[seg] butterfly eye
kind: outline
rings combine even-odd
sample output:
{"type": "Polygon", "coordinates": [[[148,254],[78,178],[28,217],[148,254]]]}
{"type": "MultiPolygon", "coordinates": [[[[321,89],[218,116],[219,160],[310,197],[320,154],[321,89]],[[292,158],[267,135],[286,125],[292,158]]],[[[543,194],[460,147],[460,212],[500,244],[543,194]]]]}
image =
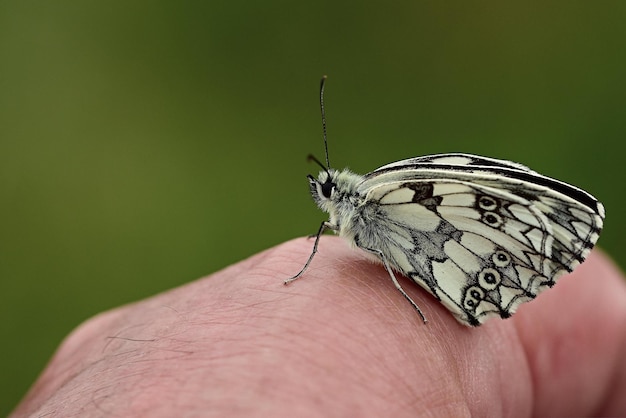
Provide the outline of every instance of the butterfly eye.
{"type": "Polygon", "coordinates": [[[332,182],[328,181],[324,183],[321,186],[322,195],[326,198],[330,199],[332,193],[336,186],[336,184],[332,182]]]}

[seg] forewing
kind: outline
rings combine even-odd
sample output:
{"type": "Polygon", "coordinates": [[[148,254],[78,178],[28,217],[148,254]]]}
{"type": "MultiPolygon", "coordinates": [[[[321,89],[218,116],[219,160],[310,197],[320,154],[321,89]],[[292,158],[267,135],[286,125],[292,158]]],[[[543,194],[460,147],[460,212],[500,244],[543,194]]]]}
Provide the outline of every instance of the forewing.
{"type": "Polygon", "coordinates": [[[376,203],[382,219],[386,220],[388,244],[382,249],[392,266],[414,280],[433,294],[454,314],[459,321],[468,325],[478,325],[493,316],[508,317],[513,314],[521,303],[531,300],[543,290],[553,285],[558,277],[571,270],[585,258],[597,240],[602,225],[603,209],[601,214],[595,212],[586,205],[556,191],[529,183],[505,181],[494,182],[490,176],[479,176],[484,182],[441,178],[435,180],[410,178],[399,181],[370,181],[365,202],[376,203]]]}

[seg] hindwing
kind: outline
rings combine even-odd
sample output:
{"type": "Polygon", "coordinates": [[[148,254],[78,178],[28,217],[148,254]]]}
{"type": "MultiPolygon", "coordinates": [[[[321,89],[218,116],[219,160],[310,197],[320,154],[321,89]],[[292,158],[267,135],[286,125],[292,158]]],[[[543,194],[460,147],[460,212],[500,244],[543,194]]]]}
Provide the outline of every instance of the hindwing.
{"type": "MultiPolygon", "coordinates": [[[[546,288],[551,287],[562,274],[570,271],[586,257],[598,238],[604,214],[602,206],[598,202],[595,210],[567,195],[533,182],[507,177],[494,178],[493,173],[469,171],[450,172],[435,179],[427,178],[433,174],[431,169],[408,169],[399,162],[394,167],[382,168],[368,175],[361,186],[367,204],[374,204],[379,212],[379,219],[386,219],[377,226],[386,237],[381,246],[390,264],[428,290],[436,297],[462,322],[477,326],[491,316],[510,317],[522,302],[529,301],[546,288]]],[[[515,163],[510,169],[527,173],[535,173],[515,163]]]]}

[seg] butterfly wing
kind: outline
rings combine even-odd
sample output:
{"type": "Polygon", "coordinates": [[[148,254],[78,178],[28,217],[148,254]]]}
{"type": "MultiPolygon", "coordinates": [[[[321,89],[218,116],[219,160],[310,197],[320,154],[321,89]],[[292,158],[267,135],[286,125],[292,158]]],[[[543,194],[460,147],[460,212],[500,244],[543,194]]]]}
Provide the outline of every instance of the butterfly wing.
{"type": "Polygon", "coordinates": [[[510,317],[522,302],[529,301],[583,261],[597,240],[602,227],[604,208],[592,196],[577,188],[540,175],[519,164],[460,154],[448,154],[407,160],[385,166],[367,175],[359,188],[367,203],[378,203],[367,207],[376,207],[382,238],[374,241],[393,267],[411,278],[435,296],[464,324],[479,325],[492,316],[510,317]]]}

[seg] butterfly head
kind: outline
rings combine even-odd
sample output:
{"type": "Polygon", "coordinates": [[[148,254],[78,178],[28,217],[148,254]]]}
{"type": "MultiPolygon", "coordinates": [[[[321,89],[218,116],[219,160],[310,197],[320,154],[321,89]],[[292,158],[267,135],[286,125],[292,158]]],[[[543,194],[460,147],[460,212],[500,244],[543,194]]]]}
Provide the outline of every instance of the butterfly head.
{"type": "Polygon", "coordinates": [[[324,211],[329,212],[328,204],[337,194],[337,184],[336,179],[338,172],[332,168],[328,168],[312,155],[308,156],[309,161],[313,161],[323,169],[319,174],[317,179],[311,175],[308,176],[311,194],[313,197],[317,205],[324,211]]]}
{"type": "Polygon", "coordinates": [[[357,190],[358,185],[362,181],[362,177],[346,169],[340,171],[333,169],[325,169],[319,173],[317,178],[310,175],[308,176],[311,194],[318,207],[331,215],[331,220],[339,217],[343,217],[355,207],[359,198],[357,190]]]}
{"type": "Polygon", "coordinates": [[[337,185],[336,181],[337,173],[334,169],[326,169],[320,173],[317,179],[311,175],[308,176],[311,194],[318,205],[323,209],[322,204],[325,202],[333,200],[337,195],[337,185]]]}

